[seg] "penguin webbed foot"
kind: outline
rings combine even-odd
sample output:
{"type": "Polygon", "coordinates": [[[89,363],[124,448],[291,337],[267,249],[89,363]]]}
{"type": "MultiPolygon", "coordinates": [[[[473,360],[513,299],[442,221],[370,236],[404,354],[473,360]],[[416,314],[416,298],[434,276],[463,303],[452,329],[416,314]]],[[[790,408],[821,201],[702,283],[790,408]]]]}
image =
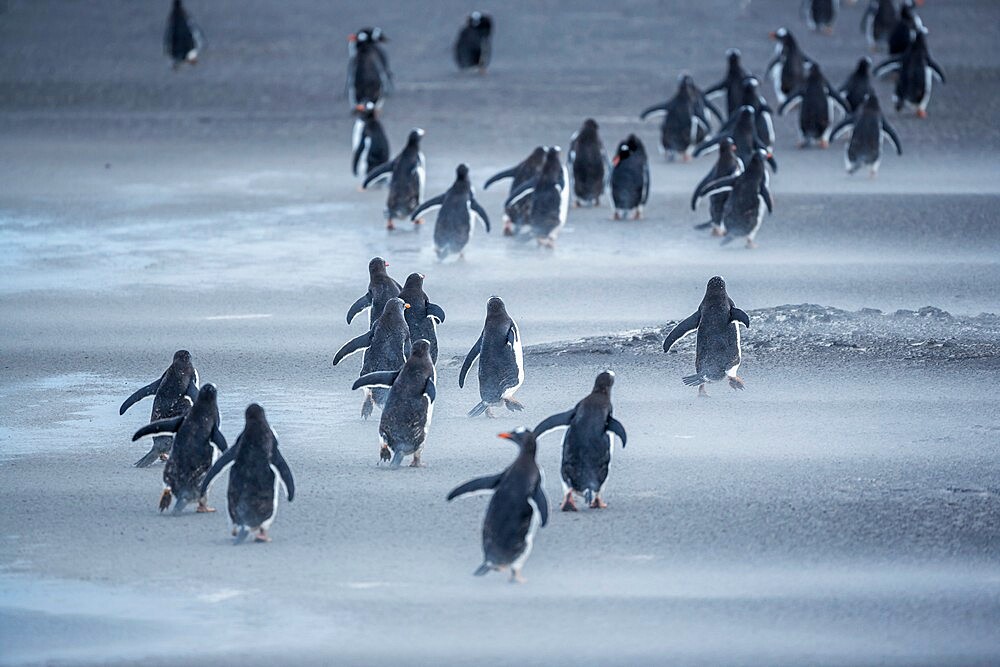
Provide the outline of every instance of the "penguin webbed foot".
{"type": "Polygon", "coordinates": [[[379,465],[383,462],[391,461],[392,455],[391,451],[387,445],[383,444],[380,449],[379,456],[379,461],[377,465],[379,465]]]}
{"type": "Polygon", "coordinates": [[[254,537],[255,543],[268,543],[272,541],[268,534],[266,529],[261,528],[254,537]]]}
{"type": "Polygon", "coordinates": [[[241,526],[233,529],[234,543],[233,541],[234,546],[241,544],[246,540],[250,533],[250,532],[245,526],[241,526]]]}
{"type": "Polygon", "coordinates": [[[198,513],[212,513],[216,512],[216,509],[208,506],[206,499],[200,499],[196,511],[198,513]]]}
{"type": "Polygon", "coordinates": [[[700,398],[711,398],[707,391],[705,384],[699,385],[698,396],[700,398]]]}
{"type": "Polygon", "coordinates": [[[412,460],[409,466],[413,468],[418,468],[425,467],[420,458],[420,452],[416,452],[413,456],[412,460]]]}
{"type": "Polygon", "coordinates": [[[743,379],[737,376],[729,376],[728,380],[730,387],[735,390],[745,390],[745,385],[743,379]]]}
{"type": "Polygon", "coordinates": [[[510,583],[515,584],[521,584],[526,583],[526,580],[518,569],[511,568],[510,583]]]}
{"type": "Polygon", "coordinates": [[[561,505],[560,509],[564,512],[574,512],[578,511],[573,498],[573,492],[569,491],[565,496],[561,505]]]}
{"type": "Polygon", "coordinates": [[[172,495],[171,490],[168,488],[163,490],[160,498],[158,507],[160,512],[164,511],[170,506],[172,499],[172,495]]]}
{"type": "Polygon", "coordinates": [[[592,509],[606,509],[607,505],[605,501],[596,494],[588,506],[592,509]]]}
{"type": "Polygon", "coordinates": [[[504,399],[504,404],[507,409],[513,412],[518,412],[524,410],[524,405],[518,401],[511,399],[504,399]]]}

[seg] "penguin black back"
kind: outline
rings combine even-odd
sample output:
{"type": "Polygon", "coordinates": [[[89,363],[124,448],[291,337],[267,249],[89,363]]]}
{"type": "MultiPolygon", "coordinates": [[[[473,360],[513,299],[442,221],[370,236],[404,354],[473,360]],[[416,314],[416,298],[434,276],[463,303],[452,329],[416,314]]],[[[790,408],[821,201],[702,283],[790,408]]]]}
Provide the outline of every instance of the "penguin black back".
{"type": "Polygon", "coordinates": [[[436,333],[436,325],[442,323],[445,319],[445,313],[441,306],[431,303],[424,290],[425,274],[413,273],[408,276],[399,297],[411,307],[403,311],[410,333],[411,345],[419,340],[423,339],[428,341],[431,360],[436,364],[438,352],[438,347],[436,333]]]}
{"type": "Polygon", "coordinates": [[[611,181],[612,198],[615,210],[613,219],[623,219],[632,211],[636,220],[643,216],[643,209],[648,199],[650,183],[649,165],[645,149],[640,139],[631,133],[618,147],[613,162],[611,181]]]}
{"type": "Polygon", "coordinates": [[[607,155],[599,135],[597,122],[589,117],[572,137],[568,154],[569,170],[573,185],[573,194],[577,205],[599,205],[601,196],[604,192],[608,166],[607,155]]]}
{"type": "Polygon", "coordinates": [[[183,6],[181,0],[174,0],[172,6],[164,36],[164,51],[171,59],[175,69],[185,62],[193,65],[197,63],[199,49],[203,40],[199,29],[189,16],[183,6]]]}
{"type": "Polygon", "coordinates": [[[465,24],[459,33],[454,48],[454,55],[456,63],[460,69],[477,68],[484,74],[491,61],[491,52],[493,21],[490,15],[475,11],[468,16],[465,24]]]}
{"type": "Polygon", "coordinates": [[[350,324],[357,315],[366,308],[370,308],[369,317],[369,328],[373,327],[376,321],[381,315],[389,299],[399,296],[401,288],[399,284],[387,274],[388,263],[382,257],[376,256],[370,260],[368,267],[370,277],[368,289],[349,309],[347,316],[347,323],[350,324]]]}

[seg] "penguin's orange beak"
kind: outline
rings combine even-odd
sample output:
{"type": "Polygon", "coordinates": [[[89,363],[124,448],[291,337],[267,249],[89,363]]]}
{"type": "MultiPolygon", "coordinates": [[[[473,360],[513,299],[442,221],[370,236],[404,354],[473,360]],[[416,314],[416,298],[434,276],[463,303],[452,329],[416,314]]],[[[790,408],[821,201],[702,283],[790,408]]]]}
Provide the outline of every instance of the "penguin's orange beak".
{"type": "Polygon", "coordinates": [[[404,309],[410,309],[411,307],[412,306],[408,303],[404,303],[404,309]]]}
{"type": "Polygon", "coordinates": [[[773,31],[769,33],[769,38],[773,40],[777,40],[777,33],[773,31]]]}
{"type": "Polygon", "coordinates": [[[620,159],[617,155],[613,158],[612,162],[613,166],[617,166],[619,164],[620,160],[620,159]]]}
{"type": "Polygon", "coordinates": [[[498,438],[511,440],[512,438],[513,440],[512,434],[508,432],[504,432],[506,433],[502,433],[498,434],[498,438]]]}
{"type": "Polygon", "coordinates": [[[353,33],[349,34],[347,38],[349,42],[356,42],[357,40],[357,35],[353,33]]]}

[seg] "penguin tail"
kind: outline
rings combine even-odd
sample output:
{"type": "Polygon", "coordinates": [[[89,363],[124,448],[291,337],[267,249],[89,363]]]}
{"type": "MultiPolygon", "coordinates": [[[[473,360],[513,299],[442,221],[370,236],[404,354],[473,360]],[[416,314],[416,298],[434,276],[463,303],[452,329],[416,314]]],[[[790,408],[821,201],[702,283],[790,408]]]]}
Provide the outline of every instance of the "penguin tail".
{"type": "Polygon", "coordinates": [[[141,468],[145,468],[150,466],[159,459],[160,455],[155,447],[140,459],[134,463],[134,467],[141,468]]]}
{"type": "Polygon", "coordinates": [[[486,562],[482,563],[473,574],[475,576],[483,576],[493,569],[491,565],[486,562]]]}
{"type": "Polygon", "coordinates": [[[692,386],[690,387],[698,386],[707,382],[708,378],[701,374],[694,374],[682,378],[683,383],[687,386],[692,386]]]}
{"type": "Polygon", "coordinates": [[[467,413],[469,417],[475,417],[481,414],[486,410],[488,406],[485,402],[481,401],[475,406],[467,413]]]}
{"type": "Polygon", "coordinates": [[[694,229],[699,230],[707,229],[711,227],[713,224],[712,220],[706,222],[695,225],[694,224],[694,229]]]}
{"type": "Polygon", "coordinates": [[[250,533],[247,527],[240,525],[234,540],[234,545],[238,545],[242,543],[246,540],[250,533]]]}
{"type": "Polygon", "coordinates": [[[593,500],[593,496],[594,494],[592,490],[588,488],[584,492],[584,499],[588,505],[592,504],[593,500]]]}

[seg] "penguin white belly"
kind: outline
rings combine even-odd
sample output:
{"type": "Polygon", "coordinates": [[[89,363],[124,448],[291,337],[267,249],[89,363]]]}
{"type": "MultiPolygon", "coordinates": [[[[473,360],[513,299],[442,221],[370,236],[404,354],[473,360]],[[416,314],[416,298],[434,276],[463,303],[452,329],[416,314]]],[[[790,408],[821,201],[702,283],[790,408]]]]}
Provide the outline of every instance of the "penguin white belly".
{"type": "Polygon", "coordinates": [[[502,398],[507,399],[511,398],[523,383],[524,379],[523,349],[519,334],[512,346],[515,356],[515,361],[518,371],[518,377],[517,384],[503,392],[502,398]]]}
{"type": "Polygon", "coordinates": [[[430,401],[429,397],[425,395],[424,397],[428,404],[426,411],[426,418],[424,428],[424,433],[425,439],[428,434],[430,429],[434,408],[434,403],[430,401]]]}
{"type": "Polygon", "coordinates": [[[541,522],[541,514],[539,509],[534,500],[529,498],[528,502],[532,510],[532,515],[529,524],[528,530],[525,537],[525,548],[514,560],[511,564],[512,569],[519,571],[523,566],[531,552],[535,535],[541,522]]]}
{"type": "Polygon", "coordinates": [[[786,96],[781,89],[781,82],[783,70],[783,63],[779,60],[772,70],[772,74],[771,74],[776,96],[780,106],[780,104],[784,103],[786,96]]]}
{"type": "Polygon", "coordinates": [[[273,488],[272,510],[269,518],[262,522],[261,526],[265,531],[269,529],[276,516],[278,505],[278,500],[281,483],[280,475],[276,467],[272,463],[269,467],[274,477],[273,488]]]}
{"type": "Polygon", "coordinates": [[[933,79],[933,74],[930,67],[925,67],[925,81],[924,94],[918,105],[918,109],[921,111],[925,111],[930,99],[933,79]]]}
{"type": "Polygon", "coordinates": [[[737,363],[732,367],[726,371],[727,377],[735,377],[741,364],[741,338],[740,327],[738,323],[733,322],[732,325],[735,329],[737,357],[737,363]]]}
{"type": "Polygon", "coordinates": [[[364,121],[359,118],[356,119],[352,129],[352,152],[356,152],[363,138],[364,121]]]}

